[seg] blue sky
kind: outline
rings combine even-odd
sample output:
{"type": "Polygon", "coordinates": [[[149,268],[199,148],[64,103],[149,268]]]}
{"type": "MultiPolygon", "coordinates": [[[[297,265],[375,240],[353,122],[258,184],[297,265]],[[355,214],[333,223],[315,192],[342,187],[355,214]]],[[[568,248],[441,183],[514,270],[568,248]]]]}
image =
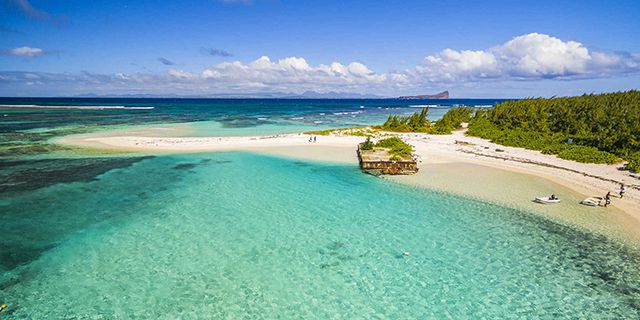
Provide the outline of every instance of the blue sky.
{"type": "Polygon", "coordinates": [[[333,91],[392,96],[449,90],[454,97],[515,97],[565,95],[633,89],[640,83],[640,40],[640,1],[475,1],[279,1],[275,0],[225,1],[77,1],[0,0],[0,96],[47,96],[97,94],[205,95],[231,93],[333,91]]]}

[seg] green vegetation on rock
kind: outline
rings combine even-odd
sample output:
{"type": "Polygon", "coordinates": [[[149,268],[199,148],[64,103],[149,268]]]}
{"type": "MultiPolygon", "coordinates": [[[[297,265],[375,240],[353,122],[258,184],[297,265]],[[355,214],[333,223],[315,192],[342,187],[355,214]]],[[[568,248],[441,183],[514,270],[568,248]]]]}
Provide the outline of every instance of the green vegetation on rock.
{"type": "Polygon", "coordinates": [[[375,144],[376,147],[387,148],[389,149],[388,153],[393,157],[390,159],[396,161],[402,158],[410,158],[414,150],[412,146],[406,143],[398,137],[392,137],[380,140],[375,144]]]}
{"type": "Polygon", "coordinates": [[[375,145],[371,140],[370,137],[366,137],[368,138],[361,144],[360,145],[360,149],[363,150],[373,150],[373,149],[375,145]]]}

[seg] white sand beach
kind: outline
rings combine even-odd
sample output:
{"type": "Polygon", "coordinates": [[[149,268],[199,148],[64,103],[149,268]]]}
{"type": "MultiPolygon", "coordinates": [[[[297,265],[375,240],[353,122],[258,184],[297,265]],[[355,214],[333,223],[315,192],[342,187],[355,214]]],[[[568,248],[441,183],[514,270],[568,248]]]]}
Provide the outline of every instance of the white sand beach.
{"type": "MultiPolygon", "coordinates": [[[[459,194],[539,213],[562,223],[574,225],[627,242],[640,243],[640,180],[626,171],[619,170],[620,165],[585,164],[561,159],[535,151],[498,145],[479,138],[465,136],[462,130],[450,135],[434,135],[414,133],[400,134],[404,140],[414,146],[419,162],[420,172],[411,176],[391,176],[384,178],[397,182],[459,194]],[[602,196],[609,191],[617,197],[619,186],[618,181],[628,185],[623,199],[614,197],[612,206],[605,208],[580,205],[579,201],[589,196],[602,196]],[[530,201],[537,196],[549,196],[552,192],[564,201],[557,205],[542,205],[530,201]]],[[[153,154],[162,153],[228,151],[245,151],[311,160],[347,163],[357,163],[356,146],[363,141],[363,137],[334,134],[327,136],[316,136],[318,142],[309,142],[310,136],[305,134],[289,134],[249,137],[183,137],[149,136],[137,130],[133,136],[121,131],[117,135],[105,133],[69,136],[58,139],[58,143],[92,148],[153,154]]]]}

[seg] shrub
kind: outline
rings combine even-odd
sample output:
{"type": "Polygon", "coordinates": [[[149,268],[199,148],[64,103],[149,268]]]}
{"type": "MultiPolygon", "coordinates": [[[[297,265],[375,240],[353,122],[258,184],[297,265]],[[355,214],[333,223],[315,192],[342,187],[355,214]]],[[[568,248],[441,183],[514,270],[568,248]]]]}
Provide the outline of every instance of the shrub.
{"type": "Polygon", "coordinates": [[[640,152],[636,152],[636,153],[630,155],[625,158],[628,162],[626,165],[626,168],[633,171],[638,172],[640,172],[640,152]]]}
{"type": "Polygon", "coordinates": [[[345,134],[352,136],[369,137],[370,135],[371,134],[362,130],[349,130],[351,131],[346,131],[345,134]]]}
{"type": "Polygon", "coordinates": [[[612,164],[621,160],[618,157],[610,153],[605,151],[601,151],[594,147],[582,146],[572,146],[565,149],[557,154],[558,157],[563,159],[586,163],[599,163],[612,164]]]}
{"type": "Polygon", "coordinates": [[[366,137],[368,138],[360,145],[360,149],[363,150],[372,150],[374,146],[374,144],[370,139],[370,137],[366,137]]]}
{"type": "Polygon", "coordinates": [[[395,157],[406,158],[410,157],[414,150],[412,146],[406,143],[398,137],[393,137],[385,139],[379,141],[376,144],[377,147],[389,148],[388,153],[395,157]]]}
{"type": "Polygon", "coordinates": [[[311,131],[307,131],[303,134],[312,135],[318,135],[327,136],[333,133],[338,133],[355,136],[369,136],[368,130],[367,132],[365,127],[348,127],[344,128],[339,128],[323,130],[311,131]]]}
{"type": "Polygon", "coordinates": [[[386,139],[379,140],[376,144],[377,147],[390,148],[395,146],[398,145],[406,144],[403,140],[398,137],[393,136],[395,137],[386,138],[386,139]]]}

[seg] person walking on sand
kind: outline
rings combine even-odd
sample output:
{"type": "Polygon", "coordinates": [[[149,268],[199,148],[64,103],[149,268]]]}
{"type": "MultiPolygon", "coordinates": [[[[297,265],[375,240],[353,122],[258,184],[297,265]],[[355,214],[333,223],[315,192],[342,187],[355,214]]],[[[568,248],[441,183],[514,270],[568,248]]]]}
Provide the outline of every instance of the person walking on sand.
{"type": "Polygon", "coordinates": [[[624,184],[621,184],[620,186],[620,190],[619,192],[620,198],[623,198],[625,192],[625,188],[624,184]]]}
{"type": "Polygon", "coordinates": [[[611,204],[610,192],[608,192],[605,196],[605,205],[603,206],[607,207],[610,203],[611,204]]]}
{"type": "Polygon", "coordinates": [[[314,143],[317,142],[316,135],[315,137],[314,135],[313,140],[314,143]]]}

